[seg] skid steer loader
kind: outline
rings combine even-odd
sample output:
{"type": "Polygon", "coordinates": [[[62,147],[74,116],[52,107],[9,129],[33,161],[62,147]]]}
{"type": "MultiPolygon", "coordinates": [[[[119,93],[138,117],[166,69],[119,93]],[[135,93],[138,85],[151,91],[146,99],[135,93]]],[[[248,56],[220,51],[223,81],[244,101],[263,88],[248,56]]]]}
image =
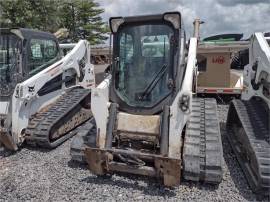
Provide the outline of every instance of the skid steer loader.
{"type": "Polygon", "coordinates": [[[249,50],[249,64],[244,67],[244,89],[241,96],[241,100],[233,100],[230,105],[228,113],[227,122],[228,139],[245,174],[248,182],[252,190],[256,193],[269,195],[270,191],[270,116],[270,46],[270,37],[265,37],[263,33],[255,33],[251,38],[249,50]]]}
{"type": "MultiPolygon", "coordinates": [[[[98,86],[92,90],[91,99],[91,107],[94,119],[82,128],[79,135],[75,137],[71,145],[71,155],[73,160],[81,161],[86,160],[90,169],[94,174],[101,175],[115,171],[156,177],[162,180],[166,186],[174,186],[180,183],[181,176],[188,180],[201,181],[211,183],[219,183],[222,179],[222,166],[223,158],[220,131],[217,113],[216,101],[212,99],[200,99],[193,95],[193,89],[196,77],[196,59],[197,37],[191,38],[187,50],[185,34],[181,21],[181,14],[177,12],[170,12],[158,15],[126,17],[116,17],[110,18],[110,26],[113,37],[113,62],[110,75],[98,86]]],[[[198,21],[194,24],[198,26],[198,21]]]]}
{"type": "Polygon", "coordinates": [[[72,51],[62,58],[57,39],[53,34],[21,28],[17,29],[6,29],[2,28],[0,31],[0,132],[0,144],[11,150],[17,150],[20,145],[25,142],[43,147],[52,148],[56,147],[72,135],[69,131],[89,119],[91,115],[90,104],[90,88],[94,86],[95,82],[93,66],[90,62],[90,46],[88,42],[84,40],[79,41],[72,51]]]}

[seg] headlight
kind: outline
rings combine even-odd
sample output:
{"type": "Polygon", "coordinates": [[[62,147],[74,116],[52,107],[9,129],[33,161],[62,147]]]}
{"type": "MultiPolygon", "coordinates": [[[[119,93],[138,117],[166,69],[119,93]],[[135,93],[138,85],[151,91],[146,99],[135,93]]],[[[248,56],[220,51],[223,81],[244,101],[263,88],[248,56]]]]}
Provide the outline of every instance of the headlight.
{"type": "Polygon", "coordinates": [[[23,87],[19,85],[17,85],[15,89],[15,96],[16,98],[20,98],[23,97],[23,87]]]}

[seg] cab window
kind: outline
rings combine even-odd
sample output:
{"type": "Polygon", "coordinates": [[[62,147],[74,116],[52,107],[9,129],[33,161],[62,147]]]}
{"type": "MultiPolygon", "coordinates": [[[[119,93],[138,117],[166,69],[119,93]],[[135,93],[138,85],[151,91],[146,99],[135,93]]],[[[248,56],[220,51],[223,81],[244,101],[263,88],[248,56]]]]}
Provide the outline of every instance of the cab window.
{"type": "Polygon", "coordinates": [[[30,49],[29,60],[28,67],[29,65],[30,74],[36,73],[42,70],[55,62],[59,58],[58,51],[59,53],[58,48],[56,43],[54,40],[42,39],[31,39],[30,44],[30,49]]]}
{"type": "Polygon", "coordinates": [[[198,67],[198,71],[203,72],[205,72],[207,69],[207,59],[204,55],[200,54],[197,54],[197,61],[198,67]]]}
{"type": "Polygon", "coordinates": [[[166,57],[168,52],[169,52],[170,47],[168,35],[156,35],[154,36],[144,36],[141,38],[142,44],[142,55],[145,57],[153,57],[157,58],[166,57]]]}
{"type": "Polygon", "coordinates": [[[128,61],[130,62],[132,60],[134,48],[133,43],[133,39],[131,35],[124,33],[121,35],[120,42],[120,57],[121,61],[123,60],[127,62],[128,61]]]}

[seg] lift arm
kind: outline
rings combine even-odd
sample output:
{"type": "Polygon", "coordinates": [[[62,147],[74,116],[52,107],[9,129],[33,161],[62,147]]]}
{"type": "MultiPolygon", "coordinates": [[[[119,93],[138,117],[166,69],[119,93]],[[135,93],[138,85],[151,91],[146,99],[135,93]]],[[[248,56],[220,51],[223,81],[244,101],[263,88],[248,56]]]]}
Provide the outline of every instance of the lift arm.
{"type": "Polygon", "coordinates": [[[264,37],[264,33],[255,33],[252,37],[250,42],[249,55],[249,64],[245,66],[244,73],[244,90],[242,96],[242,100],[248,100],[252,97],[256,96],[261,98],[266,101],[266,102],[270,108],[270,48],[267,40],[270,40],[269,38],[264,37]]]}

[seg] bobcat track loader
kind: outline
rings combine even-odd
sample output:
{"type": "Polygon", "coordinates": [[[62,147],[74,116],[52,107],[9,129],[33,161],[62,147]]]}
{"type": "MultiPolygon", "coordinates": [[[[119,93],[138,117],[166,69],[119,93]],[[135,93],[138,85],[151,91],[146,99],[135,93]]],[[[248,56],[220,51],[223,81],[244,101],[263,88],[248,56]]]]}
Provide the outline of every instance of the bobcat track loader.
{"type": "Polygon", "coordinates": [[[56,37],[49,33],[19,28],[21,29],[0,29],[0,131],[0,142],[7,148],[11,150],[17,150],[20,145],[25,142],[42,147],[53,148],[60,144],[72,135],[69,131],[76,127],[90,118],[91,114],[90,105],[90,88],[94,86],[95,82],[93,66],[90,62],[90,46],[88,42],[83,40],[79,41],[72,51],[61,59],[59,46],[56,37]]]}
{"type": "Polygon", "coordinates": [[[196,77],[196,59],[197,37],[191,38],[187,50],[185,34],[181,21],[181,16],[179,12],[170,12],[159,15],[124,17],[114,17],[110,19],[110,26],[113,37],[113,62],[110,75],[98,86],[92,90],[91,99],[91,107],[94,118],[87,124],[83,126],[79,135],[75,137],[71,145],[71,155],[73,160],[82,161],[86,160],[89,166],[90,171],[98,175],[114,172],[121,172],[156,177],[162,180],[166,186],[174,186],[180,183],[181,176],[188,180],[218,183],[222,180],[222,166],[223,158],[220,131],[217,113],[216,101],[212,99],[200,99],[193,95],[193,89],[196,77]]]}
{"type": "Polygon", "coordinates": [[[245,174],[248,182],[252,190],[256,193],[269,195],[270,191],[270,121],[270,51],[270,38],[265,37],[263,33],[256,33],[251,37],[249,51],[249,64],[244,67],[244,89],[241,96],[241,100],[233,100],[230,105],[228,113],[227,122],[228,139],[245,174]]]}

